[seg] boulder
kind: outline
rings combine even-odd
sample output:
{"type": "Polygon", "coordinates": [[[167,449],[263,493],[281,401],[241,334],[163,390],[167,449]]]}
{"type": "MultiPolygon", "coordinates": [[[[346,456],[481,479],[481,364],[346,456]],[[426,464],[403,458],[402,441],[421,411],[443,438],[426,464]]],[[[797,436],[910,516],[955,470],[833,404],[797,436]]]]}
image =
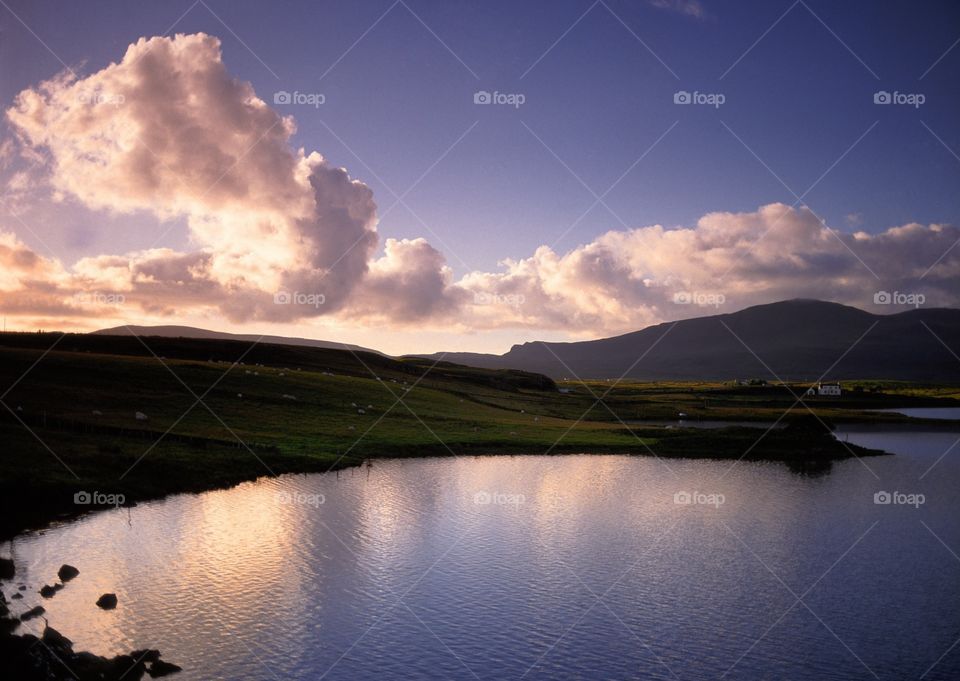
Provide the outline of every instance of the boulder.
{"type": "Polygon", "coordinates": [[[105,593],[97,600],[96,605],[102,609],[108,610],[116,608],[118,601],[117,596],[112,593],[105,593]]]}
{"type": "Polygon", "coordinates": [[[58,576],[61,582],[67,582],[79,575],[79,570],[74,566],[67,564],[63,564],[58,571],[58,576]]]}

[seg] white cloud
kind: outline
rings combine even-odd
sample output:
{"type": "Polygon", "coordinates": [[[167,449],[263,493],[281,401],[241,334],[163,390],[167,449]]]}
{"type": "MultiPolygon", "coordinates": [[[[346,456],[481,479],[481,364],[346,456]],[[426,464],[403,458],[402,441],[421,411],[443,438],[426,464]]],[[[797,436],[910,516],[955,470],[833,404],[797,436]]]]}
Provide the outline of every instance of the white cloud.
{"type": "Polygon", "coordinates": [[[280,323],[324,315],[341,324],[451,330],[524,328],[596,336],[632,330],[651,323],[714,311],[673,302],[679,292],[722,294],[726,311],[783,298],[814,297],[867,306],[876,290],[920,291],[931,306],[960,303],[960,248],[952,250],[960,231],[951,226],[910,224],[875,233],[831,231],[810,211],[773,203],[751,212],[713,212],[687,227],[648,226],[609,232],[564,254],[543,245],[527,258],[505,261],[497,272],[471,272],[456,281],[442,254],[423,239],[386,240],[384,254],[377,258],[376,205],[370,189],[315,153],[291,148],[294,120],[280,116],[255,94],[250,84],[232,78],[223,65],[217,38],[199,34],[142,40],[130,46],[122,60],[79,80],[69,72],[21,93],[7,114],[26,154],[42,153],[52,189],[93,209],[121,213],[145,212],[163,219],[185,218],[194,247],[186,253],[163,247],[84,258],[68,267],[32,252],[9,231],[0,231],[0,299],[8,314],[49,318],[120,317],[135,320],[190,316],[235,322],[257,320],[280,323]],[[298,294],[276,304],[277,291],[298,294]]]}
{"type": "Polygon", "coordinates": [[[189,276],[203,276],[211,304],[220,304],[231,318],[257,317],[290,318],[319,312],[315,307],[273,306],[265,292],[291,288],[323,289],[327,304],[319,313],[338,310],[365,273],[376,243],[376,207],[369,189],[317,155],[291,149],[289,140],[295,129],[293,119],[282,117],[256,96],[250,84],[231,77],[221,60],[219,40],[206,34],[144,39],[129,47],[122,60],[80,80],[68,72],[20,94],[6,115],[27,147],[48,153],[53,187],[95,209],[119,212],[147,211],[162,218],[185,216],[194,242],[206,254],[203,268],[189,270],[189,276]]]}

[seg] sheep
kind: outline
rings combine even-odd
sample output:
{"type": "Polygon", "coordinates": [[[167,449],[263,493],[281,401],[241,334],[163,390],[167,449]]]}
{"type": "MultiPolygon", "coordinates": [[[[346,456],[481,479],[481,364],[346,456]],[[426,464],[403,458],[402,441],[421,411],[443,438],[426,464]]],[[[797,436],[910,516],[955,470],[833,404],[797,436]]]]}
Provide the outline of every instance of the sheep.
{"type": "Polygon", "coordinates": [[[147,421],[148,419],[147,415],[142,412],[139,411],[135,412],[135,419],[138,421],[147,421]]]}
{"type": "Polygon", "coordinates": [[[357,413],[360,415],[362,415],[366,414],[366,412],[365,410],[361,408],[362,409],[357,409],[357,413]]]}

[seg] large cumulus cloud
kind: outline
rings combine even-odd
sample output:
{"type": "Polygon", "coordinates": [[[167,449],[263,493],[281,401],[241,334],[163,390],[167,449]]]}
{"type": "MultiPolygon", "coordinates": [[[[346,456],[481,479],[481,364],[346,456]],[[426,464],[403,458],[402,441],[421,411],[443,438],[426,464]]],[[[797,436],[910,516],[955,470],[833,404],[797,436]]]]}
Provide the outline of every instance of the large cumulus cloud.
{"type": "Polygon", "coordinates": [[[178,287],[188,283],[183,277],[201,280],[209,304],[218,306],[234,320],[257,317],[279,319],[337,311],[363,276],[376,244],[376,207],[371,190],[339,168],[332,167],[318,154],[292,149],[289,140],[295,129],[293,118],[283,118],[256,95],[250,84],[231,77],[222,63],[219,40],[204,34],[142,39],[129,47],[122,60],[80,80],[70,71],[20,94],[6,116],[27,145],[48,153],[53,187],[92,208],[120,212],[147,211],[163,218],[185,217],[193,240],[205,254],[202,265],[184,270],[178,253],[167,268],[156,261],[165,255],[158,251],[131,256],[131,272],[150,267],[152,283],[163,284],[166,269],[176,275],[167,282],[178,287]],[[325,305],[273,305],[273,292],[295,287],[324,295],[325,305]]]}
{"type": "Polygon", "coordinates": [[[250,84],[231,77],[222,62],[219,40],[205,34],[143,39],[130,46],[122,60],[81,79],[69,71],[20,94],[6,115],[24,150],[44,163],[53,190],[94,210],[151,215],[187,223],[193,248],[183,252],[159,245],[136,252],[97,255],[66,265],[32,252],[9,231],[0,231],[0,296],[8,314],[66,318],[105,315],[121,296],[130,319],[199,314],[237,321],[259,320],[281,322],[326,315],[353,324],[464,330],[511,328],[563,330],[575,335],[603,335],[706,312],[697,302],[722,303],[722,312],[783,298],[816,297],[868,307],[876,290],[923,292],[928,304],[960,304],[960,230],[950,226],[910,224],[865,232],[834,232],[809,210],[773,203],[748,212],[710,212],[688,227],[654,225],[608,232],[563,254],[543,245],[527,258],[504,261],[495,272],[470,272],[456,280],[443,255],[424,239],[388,240],[377,256],[376,206],[371,189],[318,155],[290,146],[296,124],[259,99],[250,84]],[[277,292],[301,294],[278,299],[277,292]]]}

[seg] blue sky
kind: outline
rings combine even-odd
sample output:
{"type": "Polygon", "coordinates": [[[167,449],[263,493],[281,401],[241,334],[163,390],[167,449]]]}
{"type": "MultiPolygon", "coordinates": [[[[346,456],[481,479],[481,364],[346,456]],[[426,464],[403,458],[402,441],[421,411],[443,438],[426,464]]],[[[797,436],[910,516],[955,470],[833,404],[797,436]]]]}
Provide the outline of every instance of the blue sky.
{"type": "MultiPolygon", "coordinates": [[[[953,2],[698,2],[630,0],[531,2],[291,2],[277,5],[257,2],[69,3],[7,1],[0,9],[0,100],[7,109],[19,93],[71,65],[83,76],[116,61],[137,37],[204,31],[222,39],[224,61],[232,75],[252,83],[258,95],[272,105],[274,91],[324,94],[322,106],[276,104],[277,111],[296,117],[294,144],[317,152],[371,186],[381,214],[380,237],[427,238],[459,277],[471,270],[494,271],[502,258],[525,258],[544,243],[563,253],[608,231],[648,225],[689,226],[710,211],[752,211],[764,204],[802,200],[832,228],[876,232],[907,223],[956,223],[960,193],[959,48],[960,6],[953,2]],[[524,95],[520,107],[475,105],[473,93],[480,90],[524,95]],[[922,93],[922,106],[876,106],[874,92],[922,93]],[[720,107],[675,105],[675,91],[722,94],[720,107]]],[[[44,224],[43,242],[62,259],[147,247],[160,228],[141,229],[143,215],[110,216],[95,211],[54,209],[58,224],[44,224]]],[[[164,240],[173,249],[188,245],[187,227],[180,223],[164,240]]],[[[17,232],[30,247],[41,248],[31,233],[17,232]]]]}

